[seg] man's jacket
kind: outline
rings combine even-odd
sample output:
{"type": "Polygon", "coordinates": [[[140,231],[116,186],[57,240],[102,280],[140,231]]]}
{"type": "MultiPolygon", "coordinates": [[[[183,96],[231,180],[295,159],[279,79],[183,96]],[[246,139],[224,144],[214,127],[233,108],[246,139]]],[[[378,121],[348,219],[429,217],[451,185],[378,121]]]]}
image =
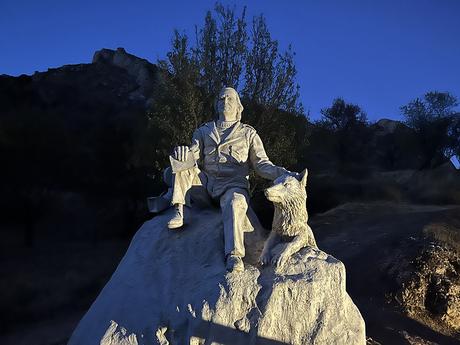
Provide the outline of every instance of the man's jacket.
{"type": "Polygon", "coordinates": [[[254,169],[257,174],[266,179],[273,180],[282,175],[290,172],[285,169],[274,165],[267,157],[262,141],[254,128],[248,125],[238,122],[232,127],[231,131],[222,142],[221,140],[214,121],[201,125],[194,133],[193,136],[191,149],[201,171],[205,172],[208,179],[207,188],[212,197],[217,197],[223,194],[227,189],[237,187],[248,189],[249,187],[248,177],[250,166],[254,169]]]}

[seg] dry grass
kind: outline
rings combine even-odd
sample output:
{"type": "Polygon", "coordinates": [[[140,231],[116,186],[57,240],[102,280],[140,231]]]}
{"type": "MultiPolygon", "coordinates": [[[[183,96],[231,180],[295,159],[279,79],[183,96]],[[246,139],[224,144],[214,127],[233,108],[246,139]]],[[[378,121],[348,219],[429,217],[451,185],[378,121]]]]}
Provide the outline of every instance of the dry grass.
{"type": "Polygon", "coordinates": [[[460,255],[460,228],[459,224],[439,222],[440,223],[431,223],[425,226],[423,230],[424,235],[433,239],[453,249],[460,255]]]}

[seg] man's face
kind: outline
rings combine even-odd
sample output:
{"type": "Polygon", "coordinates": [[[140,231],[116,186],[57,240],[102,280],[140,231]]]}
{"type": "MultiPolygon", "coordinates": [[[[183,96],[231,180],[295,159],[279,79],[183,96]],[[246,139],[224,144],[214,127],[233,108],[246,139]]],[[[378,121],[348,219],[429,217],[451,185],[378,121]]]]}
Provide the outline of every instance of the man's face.
{"type": "Polygon", "coordinates": [[[227,121],[233,121],[237,120],[237,104],[238,106],[236,95],[234,91],[230,89],[224,89],[219,95],[217,106],[217,110],[219,115],[219,119],[227,121]]]}

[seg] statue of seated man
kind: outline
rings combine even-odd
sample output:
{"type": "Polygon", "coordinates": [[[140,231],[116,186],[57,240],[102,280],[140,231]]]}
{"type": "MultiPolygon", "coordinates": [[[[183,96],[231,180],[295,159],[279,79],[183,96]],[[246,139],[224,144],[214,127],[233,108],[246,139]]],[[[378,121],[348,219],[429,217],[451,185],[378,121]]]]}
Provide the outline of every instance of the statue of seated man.
{"type": "MultiPolygon", "coordinates": [[[[238,93],[231,87],[223,87],[215,103],[215,108],[218,118],[201,126],[194,132],[191,146],[179,146],[174,149],[174,153],[171,158],[172,168],[165,171],[165,182],[171,187],[168,193],[171,203],[175,208],[174,214],[168,223],[168,229],[176,229],[182,227],[184,220],[184,205],[189,205],[191,188],[196,187],[209,198],[219,201],[222,212],[223,219],[226,266],[228,271],[241,271],[245,269],[242,259],[245,255],[244,238],[244,232],[252,230],[247,214],[249,199],[249,169],[253,168],[258,175],[272,181],[284,174],[299,175],[273,164],[268,158],[263,146],[261,139],[254,128],[240,122],[243,109],[238,93]]],[[[190,197],[194,200],[194,194],[190,197]]]]}

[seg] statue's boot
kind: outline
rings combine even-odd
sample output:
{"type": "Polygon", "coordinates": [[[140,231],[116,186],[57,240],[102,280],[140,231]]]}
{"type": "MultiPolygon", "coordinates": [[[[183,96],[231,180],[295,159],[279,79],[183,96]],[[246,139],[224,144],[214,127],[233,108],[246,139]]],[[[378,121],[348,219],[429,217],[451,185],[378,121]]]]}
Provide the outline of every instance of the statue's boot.
{"type": "Polygon", "coordinates": [[[171,229],[176,229],[182,227],[184,222],[183,219],[184,219],[183,214],[183,206],[182,204],[178,204],[176,205],[175,206],[175,211],[173,216],[168,223],[168,228],[171,229]]]}
{"type": "Polygon", "coordinates": [[[229,255],[227,256],[226,265],[226,269],[230,272],[240,272],[244,271],[244,264],[241,257],[234,255],[229,255]]]}

